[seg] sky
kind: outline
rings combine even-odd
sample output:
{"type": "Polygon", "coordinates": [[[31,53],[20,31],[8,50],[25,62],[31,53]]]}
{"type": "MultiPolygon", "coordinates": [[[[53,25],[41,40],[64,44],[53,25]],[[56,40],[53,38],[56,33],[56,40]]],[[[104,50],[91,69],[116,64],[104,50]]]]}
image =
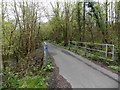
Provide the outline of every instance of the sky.
{"type": "MultiPolygon", "coordinates": [[[[68,1],[72,2],[70,1],[78,1],[76,0],[23,0],[26,1],[30,1],[39,2],[43,2],[47,4],[47,3],[51,2],[60,1],[61,2],[68,1]]],[[[107,0],[94,0],[94,1],[98,1],[102,3],[106,1],[107,0]]],[[[9,2],[13,2],[13,0],[4,0],[2,1],[9,2]]],[[[120,1],[120,0],[108,0],[108,1],[112,2],[111,1],[113,2],[114,1],[120,1]]],[[[82,1],[91,1],[93,0],[79,0],[82,1]]],[[[14,0],[17,1],[23,1],[21,0],[14,0]]],[[[0,0],[1,1],[3,0],[0,0]]]]}
{"type": "MultiPolygon", "coordinates": [[[[30,1],[33,1],[33,2],[42,2],[43,6],[45,6],[47,8],[47,11],[51,12],[51,10],[49,5],[50,5],[50,2],[52,2],[54,4],[54,2],[59,1],[59,2],[70,1],[71,3],[72,1],[78,1],[78,0],[15,0],[15,1],[17,1],[17,2],[26,1],[30,2],[30,1]]],[[[46,17],[43,17],[41,19],[43,22],[47,22],[49,20],[46,17]]],[[[105,2],[106,0],[94,0],[95,1],[98,2],[99,1],[101,3],[105,2]]],[[[14,0],[3,0],[4,2],[13,2],[14,0]]],[[[112,2],[115,1],[115,0],[108,0],[109,2],[112,2]]],[[[91,0],[80,0],[80,1],[91,1],[91,0]]],[[[116,0],[116,1],[120,1],[120,0],[116,0]]],[[[2,0],[0,0],[0,3],[2,0]]],[[[93,1],[93,0],[92,0],[93,1]]]]}
{"type": "MultiPolygon", "coordinates": [[[[44,0],[43,2],[43,0],[41,1],[46,5],[48,4],[46,3],[58,1],[62,2],[66,1],[66,0],[44,0]]],[[[95,0],[94,1],[102,3],[103,3],[107,0],[95,0]]],[[[47,22],[48,20],[48,19],[44,17],[45,18],[42,18],[43,23],[44,22],[47,22]]],[[[74,1],[79,1],[77,0],[68,0],[67,1],[71,1],[69,2],[74,1]]],[[[82,1],[93,1],[91,0],[79,0],[82,1]]],[[[108,0],[110,2],[116,1],[114,0],[108,0]]],[[[38,0],[40,1],[42,0],[40,0],[38,0]]]]}

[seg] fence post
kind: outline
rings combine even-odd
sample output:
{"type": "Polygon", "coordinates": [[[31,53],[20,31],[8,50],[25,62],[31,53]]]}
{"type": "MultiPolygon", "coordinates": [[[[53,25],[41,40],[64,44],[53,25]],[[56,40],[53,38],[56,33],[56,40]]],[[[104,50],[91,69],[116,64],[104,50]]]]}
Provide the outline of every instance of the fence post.
{"type": "Polygon", "coordinates": [[[114,46],[113,44],[112,53],[112,58],[114,61],[114,46]]]}
{"type": "Polygon", "coordinates": [[[68,46],[70,51],[70,41],[68,41],[68,46]]]}
{"type": "MultiPolygon", "coordinates": [[[[75,43],[75,47],[77,48],[77,40],[75,43]]],[[[76,54],[77,53],[77,49],[75,49],[76,54]]]]}
{"type": "Polygon", "coordinates": [[[108,44],[106,44],[106,58],[108,55],[108,44]]]}
{"type": "Polygon", "coordinates": [[[44,42],[44,65],[47,65],[48,59],[48,47],[46,42],[44,42]]]}
{"type": "Polygon", "coordinates": [[[68,46],[70,46],[70,41],[68,41],[68,46]]]}
{"type": "Polygon", "coordinates": [[[85,55],[86,57],[87,49],[87,43],[85,41],[85,48],[84,53],[85,51],[85,55]]]}

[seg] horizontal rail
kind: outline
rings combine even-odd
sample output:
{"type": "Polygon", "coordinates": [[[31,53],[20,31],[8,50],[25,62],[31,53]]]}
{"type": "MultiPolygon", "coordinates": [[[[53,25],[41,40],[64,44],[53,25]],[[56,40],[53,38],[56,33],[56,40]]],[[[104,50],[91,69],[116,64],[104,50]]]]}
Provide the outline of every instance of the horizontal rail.
{"type": "MultiPolygon", "coordinates": [[[[93,44],[102,45],[106,45],[106,44],[96,43],[85,42],[81,42],[73,41],[68,41],[70,42],[74,42],[77,43],[75,42],[80,43],[82,43],[86,44],[84,43],[89,44],[93,44]]],[[[111,46],[115,46],[113,44],[108,44],[107,45],[111,46]]]]}
{"type": "MultiPolygon", "coordinates": [[[[96,56],[100,58],[106,59],[106,58],[101,56],[96,56]]],[[[113,61],[113,59],[109,59],[107,58],[107,60],[112,61],[113,61]]],[[[87,53],[90,54],[92,53],[87,53]]]]}
{"type": "Polygon", "coordinates": [[[87,49],[100,52],[107,53],[104,51],[95,49],[87,48],[85,49],[87,49]]]}

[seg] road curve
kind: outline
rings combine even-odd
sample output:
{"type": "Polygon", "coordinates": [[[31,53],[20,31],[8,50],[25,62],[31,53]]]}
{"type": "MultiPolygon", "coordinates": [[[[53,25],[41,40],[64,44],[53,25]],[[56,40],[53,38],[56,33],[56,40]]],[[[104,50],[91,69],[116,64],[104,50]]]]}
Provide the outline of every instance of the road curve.
{"type": "Polygon", "coordinates": [[[75,54],[75,53],[69,51],[58,47],[53,45],[49,43],[48,44],[48,50],[51,55],[54,59],[56,64],[59,68],[59,71],[60,75],[61,75],[71,84],[72,88],[118,88],[118,75],[111,72],[99,66],[88,60],[87,59],[75,54]]]}

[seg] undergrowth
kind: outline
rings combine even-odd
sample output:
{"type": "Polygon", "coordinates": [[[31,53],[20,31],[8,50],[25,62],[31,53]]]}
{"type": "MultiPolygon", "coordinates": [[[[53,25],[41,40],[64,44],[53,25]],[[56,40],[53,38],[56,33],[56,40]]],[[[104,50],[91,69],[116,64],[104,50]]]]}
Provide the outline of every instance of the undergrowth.
{"type": "Polygon", "coordinates": [[[108,67],[118,71],[120,71],[120,67],[116,61],[112,61],[108,60],[106,58],[98,57],[100,56],[96,54],[98,53],[91,53],[93,54],[87,53],[85,53],[84,50],[81,49],[77,47],[72,46],[68,46],[66,47],[62,45],[63,42],[58,44],[58,43],[54,41],[49,41],[53,44],[59,46],[63,48],[71,51],[77,54],[82,56],[93,60],[96,61],[100,62],[107,65],[108,67]]]}
{"type": "Polygon", "coordinates": [[[37,68],[33,66],[32,69],[33,69],[38,72],[36,73],[38,74],[31,72],[25,72],[27,73],[23,76],[19,76],[19,75],[18,73],[14,73],[10,72],[10,68],[6,67],[5,71],[4,69],[2,75],[3,77],[2,88],[47,88],[48,85],[47,80],[48,80],[50,79],[49,74],[51,74],[51,72],[54,67],[52,66],[50,56],[48,59],[48,64],[47,66],[43,65],[41,70],[40,70],[37,68]]]}

